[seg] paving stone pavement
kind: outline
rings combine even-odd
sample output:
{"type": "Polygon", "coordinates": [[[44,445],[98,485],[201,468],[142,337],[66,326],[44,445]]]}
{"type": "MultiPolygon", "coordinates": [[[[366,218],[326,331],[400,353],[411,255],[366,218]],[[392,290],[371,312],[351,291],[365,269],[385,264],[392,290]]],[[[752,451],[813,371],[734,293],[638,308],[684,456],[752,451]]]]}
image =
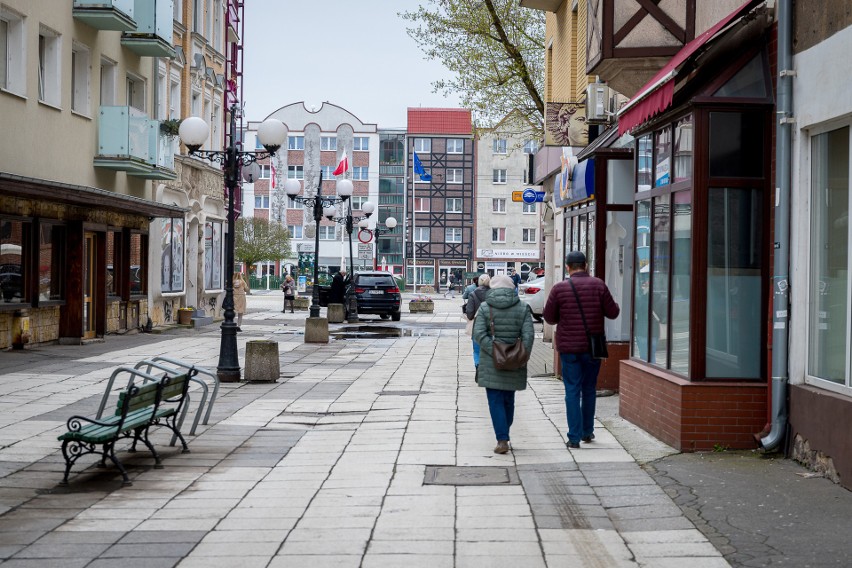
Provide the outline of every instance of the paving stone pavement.
{"type": "Polygon", "coordinates": [[[64,465],[56,438],[70,414],[94,412],[112,368],[161,354],[215,368],[220,338],[215,325],[197,330],[173,329],[159,335],[128,335],[85,346],[51,346],[0,355],[0,551],[3,567],[86,566],[205,567],[519,567],[668,567],[715,568],[730,565],[608,430],[598,423],[595,442],[570,452],[565,447],[565,417],[562,384],[548,375],[549,349],[536,352],[528,390],[518,393],[510,454],[496,455],[485,395],[474,383],[470,342],[459,314],[460,300],[436,300],[435,314],[405,314],[400,325],[373,319],[359,327],[401,327],[403,336],[332,340],[329,344],[305,345],[302,334],[305,313],[280,314],[280,296],[252,294],[239,341],[241,359],[247,339],[262,337],[278,341],[282,378],[275,384],[223,384],[209,423],[188,438],[191,454],[168,446],[169,436],[159,431],[151,439],[163,455],[164,469],[154,469],[146,452],[120,453],[134,485],[125,488],[114,468],[94,468],[95,459],[76,465],[67,488],[58,486],[64,465]],[[520,484],[452,485],[425,484],[427,466],[498,467],[515,475],[520,484]]]}

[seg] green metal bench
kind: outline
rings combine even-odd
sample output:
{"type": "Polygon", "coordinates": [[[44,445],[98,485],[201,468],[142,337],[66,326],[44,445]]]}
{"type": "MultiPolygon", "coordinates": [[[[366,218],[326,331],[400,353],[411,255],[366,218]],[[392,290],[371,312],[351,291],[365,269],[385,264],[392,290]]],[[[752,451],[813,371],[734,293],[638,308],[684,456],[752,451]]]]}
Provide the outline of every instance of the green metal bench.
{"type": "Polygon", "coordinates": [[[135,370],[134,376],[142,376],[147,382],[141,385],[134,384],[134,377],[130,379],[127,388],[119,393],[117,406],[113,415],[102,417],[71,416],[67,423],[67,432],[57,438],[62,442],[62,451],[66,464],[62,485],[67,485],[70,470],[79,458],[88,454],[101,453],[101,464],[103,468],[108,457],[121,472],[125,485],[132,485],[122,464],[115,454],[115,443],[122,439],[133,438],[132,452],[140,439],[151,452],[155,460],[154,468],[162,468],[161,459],[148,438],[150,426],[166,426],[180,439],[185,454],[189,452],[186,442],[179,430],[178,418],[187,399],[187,392],[192,372],[175,376],[154,377],[135,370]]]}

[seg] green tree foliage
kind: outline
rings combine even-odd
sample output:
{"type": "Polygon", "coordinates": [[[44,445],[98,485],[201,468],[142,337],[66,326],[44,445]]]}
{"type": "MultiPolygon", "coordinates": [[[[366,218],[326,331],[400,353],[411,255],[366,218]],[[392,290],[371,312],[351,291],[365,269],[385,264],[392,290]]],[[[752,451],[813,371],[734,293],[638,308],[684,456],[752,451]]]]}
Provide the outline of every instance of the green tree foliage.
{"type": "Polygon", "coordinates": [[[459,94],[463,105],[474,111],[480,126],[492,126],[513,110],[519,110],[538,130],[543,128],[544,104],[543,100],[545,15],[542,11],[522,8],[517,0],[429,0],[428,5],[421,5],[417,10],[398,14],[412,25],[406,30],[430,60],[438,60],[455,75],[454,79],[433,82],[435,92],[459,94]]]}
{"type": "Polygon", "coordinates": [[[290,235],[286,228],[276,223],[271,223],[266,219],[254,217],[250,218],[241,217],[236,221],[235,242],[235,259],[249,267],[261,261],[272,261],[289,257],[291,253],[290,246],[290,235]]]}

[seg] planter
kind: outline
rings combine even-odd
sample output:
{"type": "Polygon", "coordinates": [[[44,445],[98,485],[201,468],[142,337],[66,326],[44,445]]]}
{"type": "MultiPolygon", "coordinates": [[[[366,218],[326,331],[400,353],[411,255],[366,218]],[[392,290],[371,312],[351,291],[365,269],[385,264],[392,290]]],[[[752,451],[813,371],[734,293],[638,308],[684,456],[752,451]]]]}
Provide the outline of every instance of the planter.
{"type": "Polygon", "coordinates": [[[427,302],[413,301],[409,303],[409,312],[413,313],[418,312],[429,313],[433,313],[434,307],[434,302],[427,302]]]}
{"type": "Polygon", "coordinates": [[[303,310],[308,310],[311,302],[311,298],[306,296],[299,296],[294,299],[294,309],[303,310]]]}
{"type": "Polygon", "coordinates": [[[190,325],[191,320],[195,313],[195,309],[180,308],[177,312],[177,323],[181,325],[190,325]]]}

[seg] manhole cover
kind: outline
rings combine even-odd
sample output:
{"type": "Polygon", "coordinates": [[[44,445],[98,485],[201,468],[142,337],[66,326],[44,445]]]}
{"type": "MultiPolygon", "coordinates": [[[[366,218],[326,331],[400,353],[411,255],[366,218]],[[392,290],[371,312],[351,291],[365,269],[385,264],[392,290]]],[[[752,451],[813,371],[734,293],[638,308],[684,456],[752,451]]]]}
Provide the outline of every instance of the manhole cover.
{"type": "Polygon", "coordinates": [[[502,485],[519,485],[520,481],[515,467],[481,466],[427,466],[425,472],[424,485],[433,485],[474,486],[502,485]]]}
{"type": "Polygon", "coordinates": [[[392,390],[383,390],[376,393],[378,395],[401,396],[416,396],[422,394],[428,394],[429,391],[409,390],[400,390],[396,391],[392,390]]]}

